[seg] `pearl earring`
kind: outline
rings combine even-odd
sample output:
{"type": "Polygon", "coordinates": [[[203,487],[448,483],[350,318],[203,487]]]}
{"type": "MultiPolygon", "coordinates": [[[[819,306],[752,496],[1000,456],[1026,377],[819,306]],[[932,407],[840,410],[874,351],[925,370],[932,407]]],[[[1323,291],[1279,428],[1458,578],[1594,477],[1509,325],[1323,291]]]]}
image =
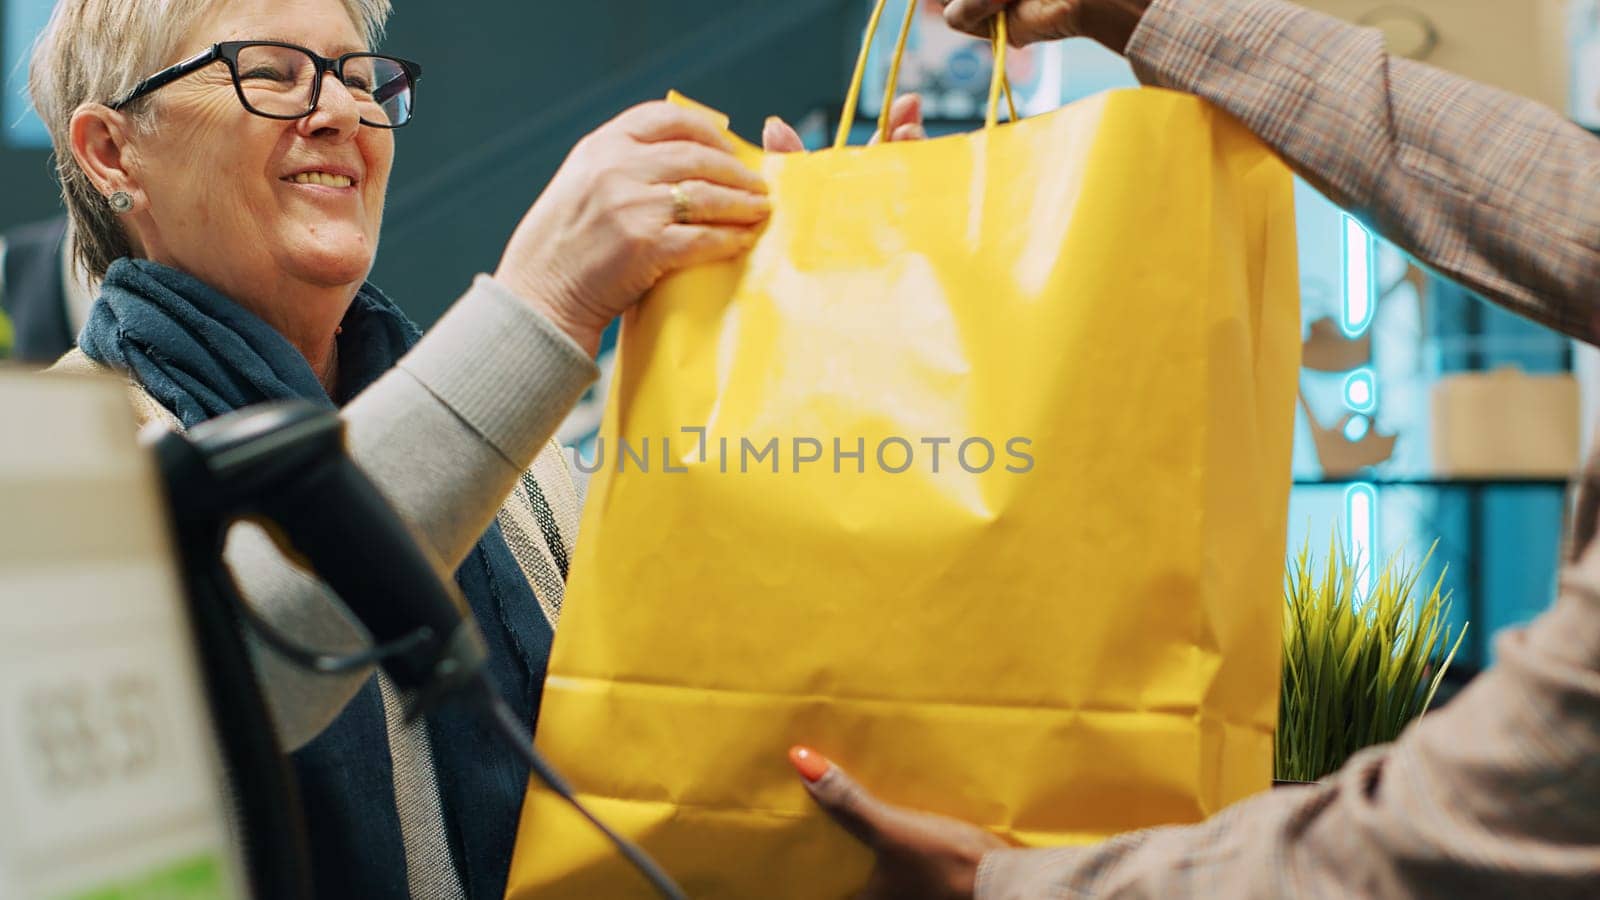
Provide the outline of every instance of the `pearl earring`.
{"type": "Polygon", "coordinates": [[[131,195],[124,191],[116,191],[109,196],[108,203],[112,211],[117,214],[125,214],[132,211],[134,207],[134,201],[131,195]]]}

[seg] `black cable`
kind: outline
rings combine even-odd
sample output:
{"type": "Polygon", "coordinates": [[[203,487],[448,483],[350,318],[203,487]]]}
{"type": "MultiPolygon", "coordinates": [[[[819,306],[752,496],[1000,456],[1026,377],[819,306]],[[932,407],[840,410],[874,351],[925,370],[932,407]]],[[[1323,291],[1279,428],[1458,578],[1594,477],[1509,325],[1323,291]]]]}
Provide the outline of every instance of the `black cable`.
{"type": "Polygon", "coordinates": [[[264,619],[245,601],[238,604],[242,617],[252,632],[274,651],[295,665],[322,674],[345,674],[374,666],[391,657],[409,652],[433,639],[433,629],[423,627],[398,640],[349,655],[339,655],[306,647],[283,633],[264,619]]]}
{"type": "Polygon", "coordinates": [[[643,850],[614,831],[584,806],[566,782],[535,749],[532,736],[503,698],[485,678],[479,678],[477,689],[472,692],[480,704],[487,705],[503,736],[523,757],[535,774],[553,791],[560,796],[608,839],[662,897],[672,900],[687,900],[687,895],[661,867],[643,850]]]}

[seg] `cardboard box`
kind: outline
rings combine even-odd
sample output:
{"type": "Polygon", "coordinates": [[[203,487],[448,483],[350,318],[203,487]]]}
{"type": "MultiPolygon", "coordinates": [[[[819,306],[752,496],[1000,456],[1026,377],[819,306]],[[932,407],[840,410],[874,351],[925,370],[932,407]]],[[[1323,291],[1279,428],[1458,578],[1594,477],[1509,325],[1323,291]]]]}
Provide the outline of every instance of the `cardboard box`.
{"type": "Polygon", "coordinates": [[[1579,393],[1576,379],[1569,374],[1531,375],[1509,368],[1487,373],[1464,373],[1439,379],[1432,395],[1434,467],[1442,477],[1519,478],[1567,478],[1577,470],[1580,450],[1579,393]]]}

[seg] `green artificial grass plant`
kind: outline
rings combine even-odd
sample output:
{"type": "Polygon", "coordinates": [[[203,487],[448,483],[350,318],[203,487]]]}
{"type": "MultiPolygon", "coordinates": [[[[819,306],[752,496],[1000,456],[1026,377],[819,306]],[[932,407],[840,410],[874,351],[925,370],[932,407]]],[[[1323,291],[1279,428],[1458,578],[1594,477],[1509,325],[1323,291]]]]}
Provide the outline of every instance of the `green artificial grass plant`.
{"type": "Polygon", "coordinates": [[[1453,637],[1447,623],[1451,596],[1443,592],[1444,572],[1425,596],[1416,596],[1420,574],[1434,555],[1432,548],[1419,566],[1407,566],[1396,553],[1380,570],[1367,597],[1357,591],[1363,565],[1341,549],[1339,535],[1333,535],[1326,565],[1318,574],[1307,543],[1289,565],[1285,582],[1284,659],[1279,729],[1276,744],[1276,779],[1287,781],[1315,781],[1338,770],[1357,750],[1395,740],[1407,725],[1426,711],[1467,629],[1453,637]]]}

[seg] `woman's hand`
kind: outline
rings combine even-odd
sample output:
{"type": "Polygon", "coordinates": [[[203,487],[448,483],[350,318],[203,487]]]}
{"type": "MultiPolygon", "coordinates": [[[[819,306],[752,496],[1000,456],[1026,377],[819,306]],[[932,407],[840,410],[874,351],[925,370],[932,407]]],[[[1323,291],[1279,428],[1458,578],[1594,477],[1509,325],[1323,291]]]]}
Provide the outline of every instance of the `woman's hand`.
{"type": "Polygon", "coordinates": [[[1008,36],[1011,43],[1019,47],[1038,42],[1081,36],[1093,38],[1119,54],[1123,51],[1151,0],[943,0],[945,19],[952,28],[985,38],[991,37],[992,18],[1004,9],[1007,16],[1008,36]]]}
{"type": "Polygon", "coordinates": [[[873,873],[858,900],[888,900],[907,896],[935,900],[973,898],[979,864],[986,853],[1010,846],[985,830],[959,821],[891,806],[873,797],[836,766],[810,748],[796,747],[790,751],[791,760],[813,798],[839,825],[877,854],[873,873]]]}
{"type": "Polygon", "coordinates": [[[664,275],[687,267],[729,259],[749,250],[771,209],[764,180],[734,157],[732,144],[717,121],[708,114],[660,101],[632,108],[580,141],[515,231],[494,274],[592,354],[606,325],[645,295],[664,275]]]}
{"type": "MultiPolygon", "coordinates": [[[[927,135],[923,125],[922,102],[920,95],[913,93],[898,97],[891,105],[889,125],[890,141],[909,141],[926,139],[927,135]]],[[[765,151],[784,153],[805,151],[804,145],[797,131],[781,119],[774,116],[766,121],[763,134],[763,143],[765,151]]],[[[878,143],[879,136],[875,133],[870,143],[878,143]]]]}

